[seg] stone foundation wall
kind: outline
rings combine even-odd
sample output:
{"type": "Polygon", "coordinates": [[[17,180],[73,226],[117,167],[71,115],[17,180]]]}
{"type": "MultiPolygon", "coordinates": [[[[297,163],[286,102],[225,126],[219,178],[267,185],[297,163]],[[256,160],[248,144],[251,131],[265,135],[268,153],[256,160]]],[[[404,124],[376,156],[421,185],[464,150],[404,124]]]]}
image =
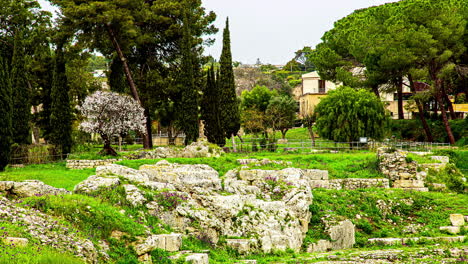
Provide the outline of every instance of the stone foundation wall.
{"type": "Polygon", "coordinates": [[[109,159],[105,160],[67,160],[66,167],[70,169],[78,169],[95,168],[99,166],[107,165],[112,164],[116,162],[121,161],[121,159],[109,159]]]}
{"type": "Polygon", "coordinates": [[[354,178],[350,178],[346,179],[337,179],[329,180],[329,188],[338,190],[345,189],[352,190],[362,188],[389,188],[389,181],[390,180],[381,178],[377,179],[354,178]]]}

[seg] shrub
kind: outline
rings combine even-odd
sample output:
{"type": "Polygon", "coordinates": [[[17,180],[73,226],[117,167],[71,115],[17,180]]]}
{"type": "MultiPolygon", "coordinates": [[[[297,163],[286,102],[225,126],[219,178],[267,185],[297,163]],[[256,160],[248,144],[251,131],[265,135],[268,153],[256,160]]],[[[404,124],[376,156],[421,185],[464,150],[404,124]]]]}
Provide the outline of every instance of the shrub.
{"type": "Polygon", "coordinates": [[[154,198],[156,202],[167,210],[173,210],[180,204],[186,201],[188,198],[186,195],[175,192],[163,192],[156,194],[154,198]]]}

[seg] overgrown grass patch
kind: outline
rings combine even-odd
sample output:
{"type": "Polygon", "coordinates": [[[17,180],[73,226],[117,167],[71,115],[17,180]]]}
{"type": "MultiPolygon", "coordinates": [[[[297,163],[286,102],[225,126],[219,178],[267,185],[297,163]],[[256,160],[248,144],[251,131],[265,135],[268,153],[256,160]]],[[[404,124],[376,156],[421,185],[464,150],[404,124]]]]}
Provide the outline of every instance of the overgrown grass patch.
{"type": "Polygon", "coordinates": [[[356,237],[358,246],[365,246],[368,238],[379,237],[385,237],[448,236],[439,230],[440,226],[450,225],[449,215],[453,213],[468,214],[468,196],[460,194],[448,193],[418,192],[411,192],[395,189],[389,190],[377,189],[355,190],[327,190],[317,189],[313,192],[314,200],[310,208],[313,215],[310,224],[310,228],[306,238],[306,245],[324,237],[323,226],[320,219],[326,215],[332,215],[339,218],[350,219],[357,227],[356,237]],[[409,225],[417,225],[416,232],[404,232],[409,225]]]}
{"type": "Polygon", "coordinates": [[[60,196],[51,196],[31,197],[23,199],[23,204],[26,204],[45,213],[61,217],[71,223],[78,229],[85,233],[87,237],[93,240],[105,239],[111,236],[112,231],[117,230],[128,234],[133,237],[144,234],[145,228],[141,223],[138,223],[138,219],[132,219],[119,212],[119,208],[90,197],[81,195],[62,195],[60,196]]]}
{"type": "Polygon", "coordinates": [[[23,225],[17,223],[5,222],[0,220],[0,264],[25,264],[23,263],[31,264],[45,264],[43,263],[52,264],[66,263],[75,264],[84,264],[85,262],[67,253],[60,252],[49,246],[40,244],[36,239],[32,238],[23,225]],[[23,247],[16,245],[6,244],[3,240],[7,237],[14,237],[27,238],[29,241],[28,245],[23,247]]]}

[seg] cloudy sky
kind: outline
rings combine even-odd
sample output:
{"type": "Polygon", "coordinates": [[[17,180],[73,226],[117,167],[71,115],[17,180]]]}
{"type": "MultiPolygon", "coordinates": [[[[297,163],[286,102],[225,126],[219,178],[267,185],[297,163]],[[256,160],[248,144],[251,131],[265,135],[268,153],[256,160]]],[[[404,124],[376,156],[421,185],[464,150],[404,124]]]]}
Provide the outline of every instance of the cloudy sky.
{"type": "MultiPolygon", "coordinates": [[[[221,30],[215,37],[217,42],[212,46],[206,48],[206,53],[218,59],[221,51],[222,33],[226,17],[230,19],[231,40],[233,60],[248,64],[254,64],[258,57],[262,63],[284,64],[293,57],[295,51],[305,46],[314,46],[320,43],[320,39],[326,31],[333,27],[333,22],[349,14],[358,9],[395,1],[386,0],[257,0],[202,0],[207,11],[214,11],[218,17],[215,25],[221,30]]],[[[39,0],[45,9],[51,10],[46,0],[39,0]]]]}

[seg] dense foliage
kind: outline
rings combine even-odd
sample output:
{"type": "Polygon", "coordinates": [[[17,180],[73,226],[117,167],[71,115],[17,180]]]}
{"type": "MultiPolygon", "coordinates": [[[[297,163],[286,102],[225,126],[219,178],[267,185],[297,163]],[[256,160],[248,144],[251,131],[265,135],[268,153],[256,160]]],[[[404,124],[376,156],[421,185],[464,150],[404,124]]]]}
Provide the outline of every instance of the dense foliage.
{"type": "Polygon", "coordinates": [[[63,155],[70,153],[72,145],[72,140],[71,136],[72,132],[72,111],[69,96],[69,89],[66,76],[66,67],[63,49],[63,42],[57,45],[51,93],[51,100],[52,98],[50,121],[51,132],[49,136],[50,142],[56,145],[60,148],[60,153],[63,155]]]}
{"type": "Polygon", "coordinates": [[[392,92],[396,91],[399,95],[399,116],[402,117],[402,98],[401,93],[403,84],[410,87],[412,93],[416,93],[418,84],[430,84],[425,89],[429,96],[424,100],[420,97],[415,97],[419,117],[428,139],[432,141],[431,129],[427,124],[424,114],[427,110],[430,103],[434,106],[432,110],[436,113],[439,111],[449,142],[454,144],[455,140],[447,117],[456,118],[448,94],[467,93],[466,87],[460,85],[466,78],[466,73],[462,70],[467,58],[466,23],[468,13],[465,9],[468,5],[466,1],[452,0],[448,1],[428,0],[407,0],[359,10],[336,22],[334,28],[326,33],[312,55],[312,59],[321,77],[328,80],[340,81],[349,86],[356,87],[367,87],[377,94],[384,90],[392,92]]]}
{"type": "Polygon", "coordinates": [[[229,21],[227,18],[226,22],[226,26],[223,32],[223,47],[220,60],[220,77],[219,81],[220,99],[220,105],[222,105],[221,112],[221,123],[226,137],[235,136],[240,128],[240,122],[239,103],[236,95],[234,75],[232,64],[231,44],[230,40],[229,21]]]}
{"type": "Polygon", "coordinates": [[[2,124],[0,127],[0,171],[3,171],[8,164],[10,159],[10,154],[12,139],[12,114],[13,110],[12,105],[12,93],[7,63],[4,58],[0,57],[0,110],[1,108],[0,123],[2,124]]]}
{"type": "Polygon", "coordinates": [[[317,116],[317,121],[316,125],[320,136],[339,142],[349,142],[358,141],[360,137],[367,137],[378,140],[383,138],[386,126],[387,119],[383,104],[375,95],[368,91],[362,89],[358,90],[348,87],[342,86],[333,91],[329,92],[328,96],[322,99],[315,109],[317,116]]]}

